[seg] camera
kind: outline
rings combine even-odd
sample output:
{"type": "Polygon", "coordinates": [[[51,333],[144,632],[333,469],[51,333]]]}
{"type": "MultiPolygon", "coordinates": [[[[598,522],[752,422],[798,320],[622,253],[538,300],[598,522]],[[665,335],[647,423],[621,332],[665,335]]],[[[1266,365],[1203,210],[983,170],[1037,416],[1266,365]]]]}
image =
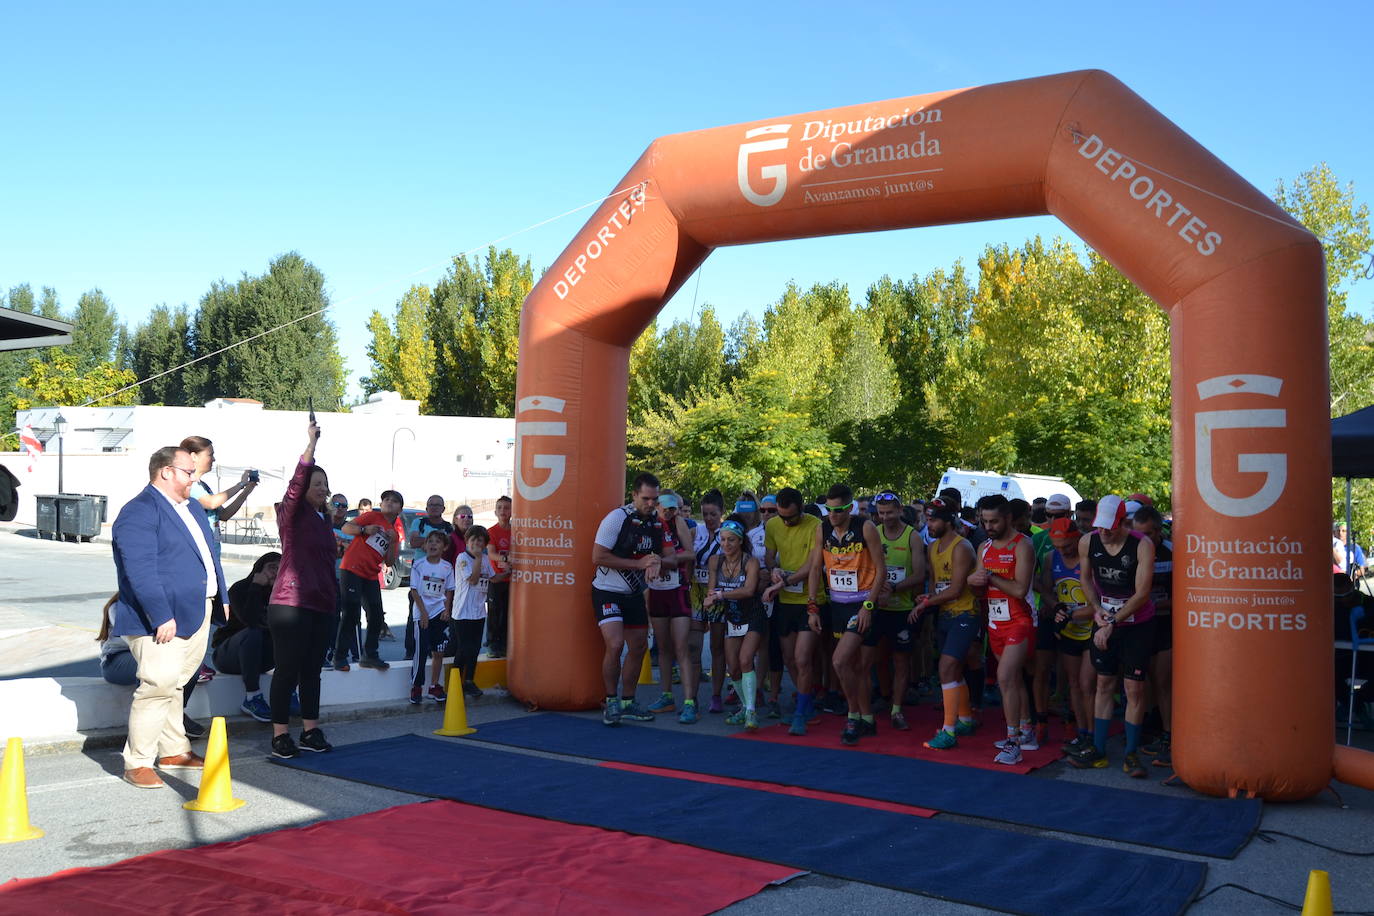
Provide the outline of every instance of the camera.
{"type": "Polygon", "coordinates": [[[249,469],[249,480],[254,483],[259,483],[259,471],[255,469],[249,469]]]}

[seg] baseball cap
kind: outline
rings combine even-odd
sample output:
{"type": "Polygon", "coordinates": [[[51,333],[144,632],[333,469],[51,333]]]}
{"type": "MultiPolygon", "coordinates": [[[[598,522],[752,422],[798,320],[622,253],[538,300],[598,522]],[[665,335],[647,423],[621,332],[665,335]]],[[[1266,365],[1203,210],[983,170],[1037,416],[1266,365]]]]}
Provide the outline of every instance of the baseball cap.
{"type": "Polygon", "coordinates": [[[1126,497],[1127,501],[1133,501],[1138,502],[1144,505],[1148,505],[1153,506],[1153,499],[1144,493],[1137,492],[1131,494],[1126,497]]]}
{"type": "Polygon", "coordinates": [[[767,506],[777,507],[777,497],[771,493],[760,498],[759,503],[760,507],[767,506]]]}
{"type": "Polygon", "coordinates": [[[1120,526],[1126,517],[1127,512],[1126,505],[1120,496],[1113,494],[1108,494],[1099,500],[1097,512],[1093,522],[1094,527],[1104,529],[1114,529],[1120,526]]]}
{"type": "Polygon", "coordinates": [[[1065,517],[1061,517],[1051,521],[1048,530],[1050,538],[1067,538],[1077,531],[1075,523],[1072,519],[1065,517]]]}
{"type": "Polygon", "coordinates": [[[1067,495],[1060,493],[1056,493],[1049,497],[1045,507],[1047,511],[1056,512],[1056,511],[1063,512],[1072,511],[1072,503],[1067,495]]]}
{"type": "Polygon", "coordinates": [[[658,501],[659,506],[665,508],[678,508],[680,504],[677,494],[660,494],[658,501]]]}
{"type": "Polygon", "coordinates": [[[1139,511],[1142,507],[1142,503],[1133,499],[1129,499],[1125,501],[1126,514],[1127,518],[1133,518],[1137,511],[1139,511]]]}

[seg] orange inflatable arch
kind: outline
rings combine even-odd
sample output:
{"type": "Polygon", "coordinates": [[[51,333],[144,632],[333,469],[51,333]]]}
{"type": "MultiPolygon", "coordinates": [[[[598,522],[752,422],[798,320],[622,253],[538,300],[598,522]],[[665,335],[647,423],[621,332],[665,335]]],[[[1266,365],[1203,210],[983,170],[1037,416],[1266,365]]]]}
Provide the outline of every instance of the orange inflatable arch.
{"type": "Polygon", "coordinates": [[[588,709],[599,703],[601,645],[590,602],[592,540],[600,518],[623,501],[628,362],[631,345],[675,291],[717,246],[1052,213],[1150,295],[1172,318],[1175,544],[1175,768],[1186,784],[1209,793],[1292,799],[1313,796],[1334,776],[1374,788],[1374,755],[1333,747],[1333,609],[1329,551],[1330,453],[1323,249],[1296,221],[1111,75],[1084,71],[802,114],[664,137],[654,141],[526,299],[517,390],[510,688],[519,699],[546,709],[588,709]]]}

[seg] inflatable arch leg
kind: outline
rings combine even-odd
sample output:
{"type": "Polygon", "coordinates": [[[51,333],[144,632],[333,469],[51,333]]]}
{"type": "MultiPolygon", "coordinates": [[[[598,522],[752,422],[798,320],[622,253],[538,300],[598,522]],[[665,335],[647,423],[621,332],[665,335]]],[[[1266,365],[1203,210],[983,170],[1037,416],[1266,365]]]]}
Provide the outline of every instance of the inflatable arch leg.
{"type": "Polygon", "coordinates": [[[1246,792],[1272,799],[1301,799],[1319,792],[1333,775],[1374,786],[1373,756],[1343,750],[1333,759],[1332,590],[1326,546],[1330,471],[1324,277],[1321,245],[1288,215],[1109,74],[1087,71],[821,111],[656,139],[532,292],[524,308],[517,398],[511,686],[518,698],[545,708],[591,708],[599,701],[601,645],[590,607],[591,549],[596,524],[622,498],[628,349],[669,297],[716,246],[1053,213],[1164,308],[1173,321],[1175,560],[1175,769],[1192,787],[1218,795],[1246,792]]]}

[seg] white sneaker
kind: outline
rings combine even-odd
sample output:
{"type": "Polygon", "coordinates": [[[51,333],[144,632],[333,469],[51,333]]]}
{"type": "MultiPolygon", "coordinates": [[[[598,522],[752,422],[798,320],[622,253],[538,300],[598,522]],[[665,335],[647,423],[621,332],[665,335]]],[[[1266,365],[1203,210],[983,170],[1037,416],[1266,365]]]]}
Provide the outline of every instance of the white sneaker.
{"type": "Polygon", "coordinates": [[[1035,735],[1034,730],[1030,732],[1022,732],[1018,738],[1017,742],[1021,750],[1030,751],[1039,750],[1039,745],[1035,735]]]}
{"type": "Polygon", "coordinates": [[[1022,763],[1022,757],[1021,750],[1015,739],[1007,739],[1004,743],[1003,749],[995,756],[994,762],[1006,765],[1016,765],[1022,763]]]}
{"type": "Polygon", "coordinates": [[[1001,749],[1005,749],[1009,743],[1019,743],[1017,736],[1009,736],[994,742],[994,747],[1001,749]]]}

